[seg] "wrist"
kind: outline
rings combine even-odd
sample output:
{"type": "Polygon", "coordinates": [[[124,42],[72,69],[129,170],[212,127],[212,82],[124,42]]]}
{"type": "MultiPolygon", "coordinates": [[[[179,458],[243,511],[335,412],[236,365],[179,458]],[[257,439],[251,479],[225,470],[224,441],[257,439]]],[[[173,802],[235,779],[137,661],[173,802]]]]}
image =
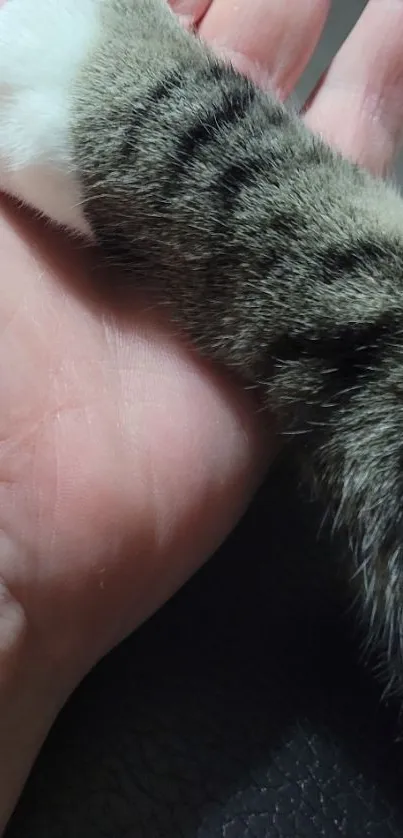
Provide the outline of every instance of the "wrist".
{"type": "Polygon", "coordinates": [[[0,792],[0,837],[3,832],[19,798],[28,775],[46,736],[69,691],[40,650],[40,646],[30,634],[23,608],[9,594],[6,588],[0,583],[0,792]]]}

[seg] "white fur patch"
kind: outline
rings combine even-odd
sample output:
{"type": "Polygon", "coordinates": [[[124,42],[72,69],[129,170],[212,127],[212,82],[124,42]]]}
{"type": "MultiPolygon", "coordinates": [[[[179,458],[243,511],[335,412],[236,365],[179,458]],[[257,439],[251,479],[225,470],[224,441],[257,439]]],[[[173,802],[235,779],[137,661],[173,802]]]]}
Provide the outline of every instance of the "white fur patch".
{"type": "Polygon", "coordinates": [[[35,208],[63,226],[89,234],[89,229],[81,209],[82,198],[74,166],[69,135],[69,127],[71,116],[71,84],[85,60],[91,46],[98,34],[100,22],[99,8],[103,0],[8,0],[0,9],[0,188],[35,208]]]}

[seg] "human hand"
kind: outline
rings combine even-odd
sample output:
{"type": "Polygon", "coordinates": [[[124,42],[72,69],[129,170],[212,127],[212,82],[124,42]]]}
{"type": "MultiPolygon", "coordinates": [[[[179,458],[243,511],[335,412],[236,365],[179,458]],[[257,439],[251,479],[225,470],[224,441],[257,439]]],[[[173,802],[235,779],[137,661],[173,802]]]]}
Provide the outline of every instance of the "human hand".
{"type": "MultiPolygon", "coordinates": [[[[255,414],[252,403],[226,380],[197,361],[177,339],[140,307],[130,317],[108,312],[94,294],[92,253],[78,253],[69,242],[4,204],[0,232],[3,273],[0,312],[1,353],[0,358],[0,705],[0,747],[5,774],[0,783],[0,822],[6,818],[44,735],[63,701],[93,663],[159,606],[204,560],[235,523],[258,484],[274,441],[255,414]]],[[[324,82],[311,101],[304,119],[350,156],[381,172],[387,167],[396,149],[403,108],[402,60],[399,37],[403,30],[403,12],[397,3],[371,0],[358,26],[340,52],[324,82]]],[[[328,11],[328,0],[257,0],[234,8],[228,0],[204,3],[172,3],[182,13],[197,6],[200,33],[261,84],[273,85],[282,97],[291,91],[311,54],[328,11]]]]}

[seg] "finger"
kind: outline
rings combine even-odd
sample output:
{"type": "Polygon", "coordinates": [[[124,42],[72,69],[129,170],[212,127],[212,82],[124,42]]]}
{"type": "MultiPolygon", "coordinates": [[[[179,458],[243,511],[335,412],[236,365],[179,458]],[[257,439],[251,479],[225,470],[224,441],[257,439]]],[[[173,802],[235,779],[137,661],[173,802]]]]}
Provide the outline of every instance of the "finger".
{"type": "Polygon", "coordinates": [[[290,93],[309,60],[319,38],[329,10],[329,0],[290,0],[286,3],[282,0],[252,0],[236,3],[231,0],[216,0],[209,7],[199,27],[199,34],[212,44],[217,51],[230,59],[236,68],[252,77],[261,86],[273,88],[283,99],[290,93]]]}
{"type": "Polygon", "coordinates": [[[367,167],[376,174],[384,173],[391,165],[401,142],[403,115],[403,3],[399,0],[370,0],[352,32],[340,50],[311,99],[306,112],[306,121],[310,128],[321,133],[325,139],[338,146],[342,153],[367,167]]]}

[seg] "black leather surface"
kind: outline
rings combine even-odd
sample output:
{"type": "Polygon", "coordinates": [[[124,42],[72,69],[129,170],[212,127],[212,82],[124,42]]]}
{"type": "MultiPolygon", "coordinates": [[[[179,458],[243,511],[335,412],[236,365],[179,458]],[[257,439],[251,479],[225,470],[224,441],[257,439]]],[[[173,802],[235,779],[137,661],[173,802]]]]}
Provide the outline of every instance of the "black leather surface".
{"type": "Polygon", "coordinates": [[[159,614],[110,656],[88,678],[65,709],[46,744],[7,833],[7,838],[290,838],[337,838],[396,838],[403,835],[403,753],[395,708],[379,708],[380,690],[358,664],[358,635],[354,634],[342,597],[336,596],[327,576],[331,562],[328,542],[317,543],[314,510],[296,500],[291,478],[279,467],[240,527],[213,561],[159,614]]]}

